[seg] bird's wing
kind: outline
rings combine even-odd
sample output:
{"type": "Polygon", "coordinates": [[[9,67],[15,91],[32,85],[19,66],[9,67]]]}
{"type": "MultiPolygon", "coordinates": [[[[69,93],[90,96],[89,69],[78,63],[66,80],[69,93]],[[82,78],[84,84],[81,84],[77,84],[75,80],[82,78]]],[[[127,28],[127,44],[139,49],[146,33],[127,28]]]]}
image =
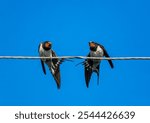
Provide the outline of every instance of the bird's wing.
{"type": "MultiPolygon", "coordinates": [[[[104,56],[109,58],[110,57],[105,48],[103,48],[105,47],[99,44],[98,45],[103,49],[104,53],[104,56]]],[[[112,62],[112,60],[108,60],[109,64],[110,64],[111,68],[114,68],[114,66],[112,62]]]]}
{"type": "MultiPolygon", "coordinates": [[[[60,78],[61,80],[60,75],[60,68],[61,60],[58,59],[60,58],[55,58],[57,59],[52,59],[52,64],[50,68],[50,69],[55,80],[58,88],[60,88],[60,78]]],[[[54,51],[52,51],[52,57],[57,57],[54,51]]]]}
{"type": "MultiPolygon", "coordinates": [[[[91,76],[93,71],[92,70],[93,61],[90,59],[86,59],[84,62],[84,66],[85,76],[86,86],[89,87],[89,84],[91,76]]],[[[89,53],[87,57],[90,57],[90,55],[89,53]]]]}
{"type": "MultiPolygon", "coordinates": [[[[40,59],[42,67],[42,69],[45,75],[46,75],[46,71],[43,60],[41,59],[40,59]]],[[[40,49],[41,43],[38,48],[38,51],[41,57],[41,53],[40,49]]]]}

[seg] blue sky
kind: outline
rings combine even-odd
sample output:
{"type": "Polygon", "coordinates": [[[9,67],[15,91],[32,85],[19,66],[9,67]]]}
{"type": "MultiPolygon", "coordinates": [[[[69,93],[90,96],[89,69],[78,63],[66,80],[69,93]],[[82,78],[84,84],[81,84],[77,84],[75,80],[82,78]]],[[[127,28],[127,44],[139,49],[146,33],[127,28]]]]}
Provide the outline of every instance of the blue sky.
{"type": "MultiPolygon", "coordinates": [[[[147,0],[20,0],[6,0],[0,2],[0,55],[5,55],[38,56],[38,46],[41,41],[50,40],[53,44],[53,49],[57,54],[58,56],[79,55],[85,56],[89,53],[88,43],[91,39],[105,46],[106,49],[110,56],[114,57],[121,56],[150,56],[150,47],[149,49],[150,41],[150,2],[147,0]]],[[[39,60],[0,60],[0,105],[15,105],[19,106],[30,105],[32,106],[37,105],[57,106],[58,105],[98,105],[103,106],[126,105],[130,106],[135,105],[150,105],[150,74],[149,70],[150,66],[150,61],[113,61],[115,68],[111,69],[107,61],[102,61],[100,73],[100,83],[98,87],[96,74],[93,74],[90,83],[90,87],[87,89],[85,85],[83,66],[82,65],[75,67],[76,64],[83,60],[74,60],[74,62],[64,62],[61,66],[61,88],[59,91],[57,88],[54,80],[47,67],[47,75],[45,76],[42,71],[41,65],[39,60]]]]}

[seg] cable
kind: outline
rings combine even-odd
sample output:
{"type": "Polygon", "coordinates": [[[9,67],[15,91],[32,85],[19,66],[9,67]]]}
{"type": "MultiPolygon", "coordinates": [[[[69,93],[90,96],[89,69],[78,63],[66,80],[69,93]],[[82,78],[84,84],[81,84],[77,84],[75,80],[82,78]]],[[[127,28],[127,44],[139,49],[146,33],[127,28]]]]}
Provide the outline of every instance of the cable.
{"type": "Polygon", "coordinates": [[[108,60],[150,60],[150,57],[108,57],[110,58],[106,57],[93,57],[79,56],[65,56],[51,57],[44,57],[30,56],[0,56],[0,60],[5,59],[23,59],[21,60],[26,59],[30,60],[45,59],[55,59],[59,58],[60,59],[93,59],[108,60]]]}

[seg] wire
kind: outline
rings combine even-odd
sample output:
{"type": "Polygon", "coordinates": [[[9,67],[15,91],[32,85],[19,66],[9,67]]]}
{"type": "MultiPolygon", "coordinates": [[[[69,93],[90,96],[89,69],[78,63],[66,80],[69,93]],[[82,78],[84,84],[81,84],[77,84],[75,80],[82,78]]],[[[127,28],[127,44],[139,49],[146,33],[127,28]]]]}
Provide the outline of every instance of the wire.
{"type": "Polygon", "coordinates": [[[45,59],[58,59],[56,58],[63,59],[92,59],[107,60],[150,60],[150,57],[108,57],[110,58],[106,57],[93,57],[79,56],[65,56],[51,57],[44,57],[30,56],[0,56],[0,60],[5,59],[23,59],[21,60],[26,59],[30,60],[45,59]]]}

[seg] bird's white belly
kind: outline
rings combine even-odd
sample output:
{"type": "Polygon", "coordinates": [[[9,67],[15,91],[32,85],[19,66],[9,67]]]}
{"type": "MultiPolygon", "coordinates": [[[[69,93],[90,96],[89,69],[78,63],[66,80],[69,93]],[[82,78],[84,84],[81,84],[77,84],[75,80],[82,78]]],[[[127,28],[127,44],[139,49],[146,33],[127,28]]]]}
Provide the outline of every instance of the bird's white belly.
{"type": "Polygon", "coordinates": [[[52,57],[52,54],[50,49],[49,51],[45,51],[44,54],[45,57],[52,57]]]}
{"type": "MultiPolygon", "coordinates": [[[[97,49],[97,51],[91,51],[90,54],[91,57],[103,57],[104,55],[103,49],[98,46],[97,49]]],[[[101,60],[93,59],[93,68],[96,68],[99,64],[101,60]]]]}
{"type": "Polygon", "coordinates": [[[97,51],[95,52],[91,51],[90,56],[95,57],[101,57],[101,53],[97,51]]]}
{"type": "Polygon", "coordinates": [[[98,46],[97,49],[97,51],[92,51],[90,52],[90,56],[95,57],[103,57],[104,55],[103,49],[98,46]]]}

